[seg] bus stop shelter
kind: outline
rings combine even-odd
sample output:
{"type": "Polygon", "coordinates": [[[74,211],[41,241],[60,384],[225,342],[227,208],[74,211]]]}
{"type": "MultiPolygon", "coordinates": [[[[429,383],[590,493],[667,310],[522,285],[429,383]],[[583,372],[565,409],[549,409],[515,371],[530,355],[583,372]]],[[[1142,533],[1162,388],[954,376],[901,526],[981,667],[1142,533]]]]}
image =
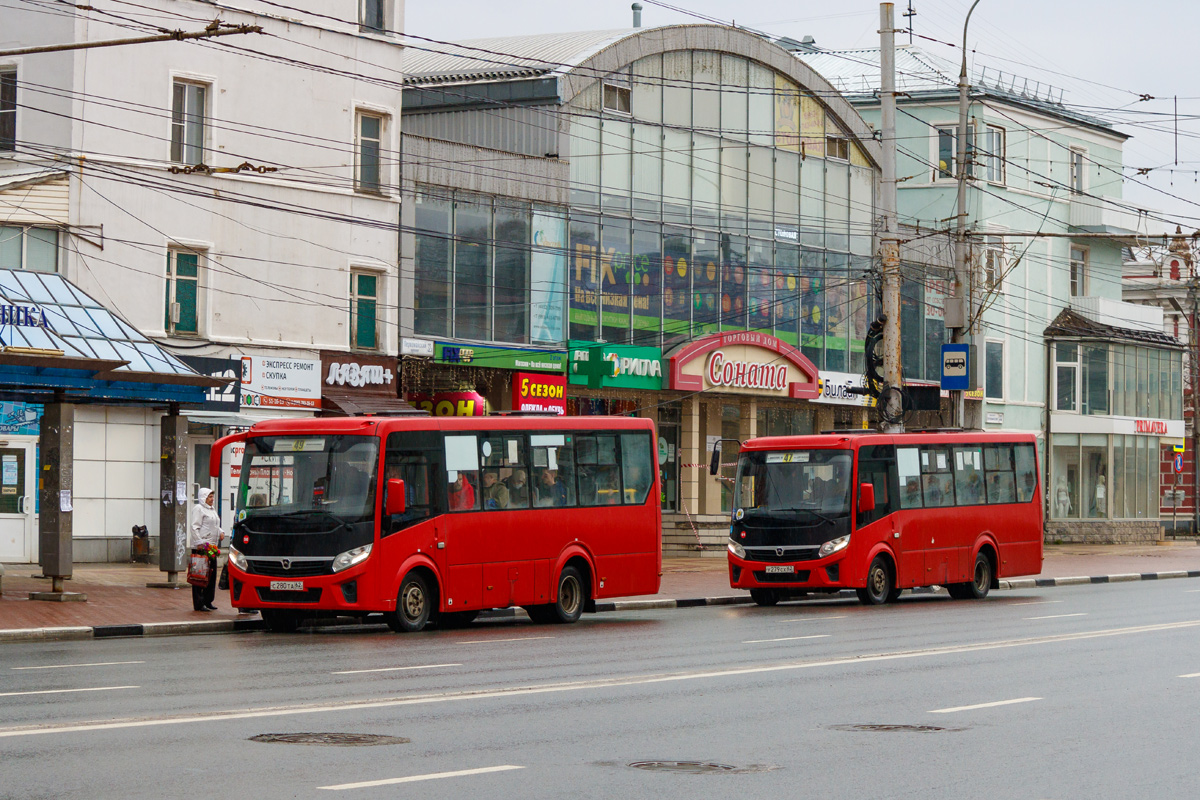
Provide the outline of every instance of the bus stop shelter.
{"type": "Polygon", "coordinates": [[[59,274],[0,269],[0,399],[42,405],[36,487],[38,495],[38,544],[43,575],[51,580],[51,591],[33,593],[34,599],[86,599],[63,591],[63,581],[72,575],[74,460],[74,413],[77,405],[130,405],[166,410],[161,426],[159,530],[160,566],[172,584],[185,565],[187,508],[186,475],[187,419],[179,414],[181,406],[202,403],[209,388],[223,384],[221,380],[200,375],[59,274]]]}

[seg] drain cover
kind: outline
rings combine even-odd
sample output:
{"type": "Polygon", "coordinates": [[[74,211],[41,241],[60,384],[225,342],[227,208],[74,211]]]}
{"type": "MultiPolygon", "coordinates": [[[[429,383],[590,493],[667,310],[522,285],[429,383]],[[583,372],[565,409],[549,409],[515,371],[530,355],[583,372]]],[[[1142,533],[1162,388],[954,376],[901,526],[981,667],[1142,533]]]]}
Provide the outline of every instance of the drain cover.
{"type": "Polygon", "coordinates": [[[712,774],[716,773],[735,774],[769,771],[778,768],[773,766],[761,765],[735,766],[711,762],[693,761],[641,761],[628,764],[629,767],[646,770],[688,774],[712,774]]]}
{"type": "Polygon", "coordinates": [[[846,724],[828,726],[833,730],[856,732],[918,732],[916,733],[963,730],[960,728],[948,728],[926,725],[866,724],[846,724]]]}
{"type": "Polygon", "coordinates": [[[411,740],[401,737],[370,734],[346,733],[308,733],[263,734],[250,737],[249,741],[275,743],[338,746],[365,746],[407,744],[411,740]]]}

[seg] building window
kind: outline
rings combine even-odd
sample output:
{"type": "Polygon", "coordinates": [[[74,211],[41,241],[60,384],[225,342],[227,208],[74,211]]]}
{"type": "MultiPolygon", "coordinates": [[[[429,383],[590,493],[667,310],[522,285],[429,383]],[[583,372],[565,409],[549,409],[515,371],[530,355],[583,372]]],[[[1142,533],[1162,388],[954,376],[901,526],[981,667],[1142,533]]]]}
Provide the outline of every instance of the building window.
{"type": "Polygon", "coordinates": [[[179,81],[174,81],[173,88],[172,119],[171,130],[171,158],[173,162],[194,165],[204,163],[206,147],[206,123],[208,87],[202,84],[179,81]]]}
{"type": "Polygon", "coordinates": [[[1072,343],[1055,343],[1055,411],[1076,412],[1078,402],[1078,344],[1072,343]]]}
{"type": "Polygon", "coordinates": [[[360,113],[358,117],[358,140],[356,148],[357,163],[356,168],[356,190],[378,193],[382,192],[382,168],[381,157],[384,120],[382,116],[360,113]]]}
{"type": "Polygon", "coordinates": [[[984,129],[984,137],[982,158],[983,162],[983,176],[990,183],[1005,183],[1006,145],[1006,133],[1003,128],[987,125],[984,129]]]}
{"type": "Polygon", "coordinates": [[[1088,287],[1088,252],[1086,248],[1071,247],[1070,252],[1070,297],[1082,297],[1087,295],[1088,287]]]}
{"type": "Polygon", "coordinates": [[[199,266],[200,254],[194,251],[180,250],[173,250],[168,251],[165,329],[170,336],[197,336],[199,332],[199,266]]]}
{"type": "Polygon", "coordinates": [[[379,348],[378,330],[379,326],[378,313],[378,299],[379,277],[376,273],[360,272],[351,272],[351,345],[352,349],[375,350],[379,348]]]}
{"type": "Polygon", "coordinates": [[[1080,149],[1075,148],[1071,148],[1069,152],[1069,186],[1072,194],[1083,194],[1085,190],[1085,164],[1086,152],[1080,149]]]}
{"type": "Polygon", "coordinates": [[[17,96],[17,72],[15,68],[2,68],[0,72],[0,152],[10,152],[16,150],[16,118],[17,96]]]}
{"type": "Polygon", "coordinates": [[[1007,268],[1006,252],[1003,239],[999,237],[988,237],[985,241],[983,252],[983,264],[985,285],[988,290],[995,291],[1003,291],[1003,283],[1007,268]]]}
{"type": "Polygon", "coordinates": [[[1004,364],[1004,347],[1003,342],[987,341],[985,345],[985,397],[994,400],[1003,400],[1004,396],[1003,376],[1004,364]]]}
{"type": "Polygon", "coordinates": [[[829,158],[845,160],[849,161],[849,152],[850,144],[847,138],[839,136],[826,136],[826,151],[829,158]]]}
{"type": "Polygon", "coordinates": [[[632,113],[631,104],[631,80],[628,71],[612,73],[605,78],[603,84],[603,110],[616,112],[620,114],[628,115],[632,113]]]}
{"type": "Polygon", "coordinates": [[[57,229],[15,226],[0,226],[0,268],[5,269],[45,272],[56,272],[58,267],[58,233],[57,229]]]}
{"type": "MultiPolygon", "coordinates": [[[[937,140],[937,167],[935,171],[935,179],[954,179],[958,176],[957,161],[957,125],[936,126],[937,140]]],[[[969,163],[974,160],[974,123],[971,123],[969,129],[971,133],[967,142],[967,154],[969,163]]]]}
{"type": "Polygon", "coordinates": [[[385,22],[385,6],[386,0],[360,0],[360,24],[363,29],[379,32],[383,32],[387,30],[385,22]]]}

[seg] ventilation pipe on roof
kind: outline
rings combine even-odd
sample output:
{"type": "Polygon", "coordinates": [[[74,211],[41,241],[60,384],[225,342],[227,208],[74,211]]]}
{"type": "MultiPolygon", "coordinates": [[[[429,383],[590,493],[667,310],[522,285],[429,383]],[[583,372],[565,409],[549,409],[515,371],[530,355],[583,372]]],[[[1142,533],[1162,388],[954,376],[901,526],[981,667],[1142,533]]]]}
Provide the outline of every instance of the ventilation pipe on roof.
{"type": "Polygon", "coordinates": [[[633,14],[633,28],[637,29],[642,27],[642,14],[643,6],[639,3],[634,2],[631,6],[633,14]]]}

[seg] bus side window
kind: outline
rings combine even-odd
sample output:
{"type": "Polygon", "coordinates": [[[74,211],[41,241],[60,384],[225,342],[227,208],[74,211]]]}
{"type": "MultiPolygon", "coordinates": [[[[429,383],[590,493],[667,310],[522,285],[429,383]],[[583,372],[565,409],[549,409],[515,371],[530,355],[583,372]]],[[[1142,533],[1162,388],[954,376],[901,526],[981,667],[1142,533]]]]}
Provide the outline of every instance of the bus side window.
{"type": "Polygon", "coordinates": [[[533,490],[531,495],[532,505],[536,507],[567,507],[575,505],[575,468],[574,449],[571,434],[530,434],[530,481],[533,490]]]}
{"type": "Polygon", "coordinates": [[[893,446],[874,446],[860,450],[859,473],[858,484],[869,483],[874,487],[875,497],[875,510],[858,516],[858,527],[862,526],[883,518],[898,509],[892,490],[893,483],[892,474],[896,470],[894,450],[893,446]]]}
{"type": "Polygon", "coordinates": [[[651,436],[641,433],[621,434],[621,464],[624,482],[624,504],[640,505],[644,504],[653,482],[655,463],[652,454],[654,450],[651,436]]]}
{"type": "Polygon", "coordinates": [[[897,466],[900,509],[920,508],[923,506],[921,482],[921,473],[919,451],[917,447],[899,447],[897,451],[897,466]]]}
{"type": "Polygon", "coordinates": [[[392,433],[387,440],[384,457],[384,504],[386,504],[387,480],[400,479],[405,481],[406,509],[404,513],[385,518],[381,527],[381,536],[387,536],[439,513],[439,497],[433,476],[440,474],[441,446],[437,432],[419,432],[392,433]]]}
{"type": "Polygon", "coordinates": [[[1037,485],[1036,462],[1034,446],[1029,444],[1015,445],[1016,486],[1017,498],[1019,502],[1028,502],[1033,499],[1037,485]]]}
{"type": "Polygon", "coordinates": [[[1012,503],[1016,501],[1016,494],[1013,467],[1013,445],[1005,444],[987,446],[984,450],[985,469],[987,492],[987,503],[992,504],[1012,503]]]}
{"type": "Polygon", "coordinates": [[[928,446],[920,449],[921,465],[921,478],[925,507],[929,508],[955,506],[954,482],[951,472],[951,461],[947,448],[928,446]]]}
{"type": "Polygon", "coordinates": [[[982,452],[979,446],[953,447],[954,471],[955,485],[958,505],[978,505],[985,503],[984,496],[983,463],[982,452]]]}

